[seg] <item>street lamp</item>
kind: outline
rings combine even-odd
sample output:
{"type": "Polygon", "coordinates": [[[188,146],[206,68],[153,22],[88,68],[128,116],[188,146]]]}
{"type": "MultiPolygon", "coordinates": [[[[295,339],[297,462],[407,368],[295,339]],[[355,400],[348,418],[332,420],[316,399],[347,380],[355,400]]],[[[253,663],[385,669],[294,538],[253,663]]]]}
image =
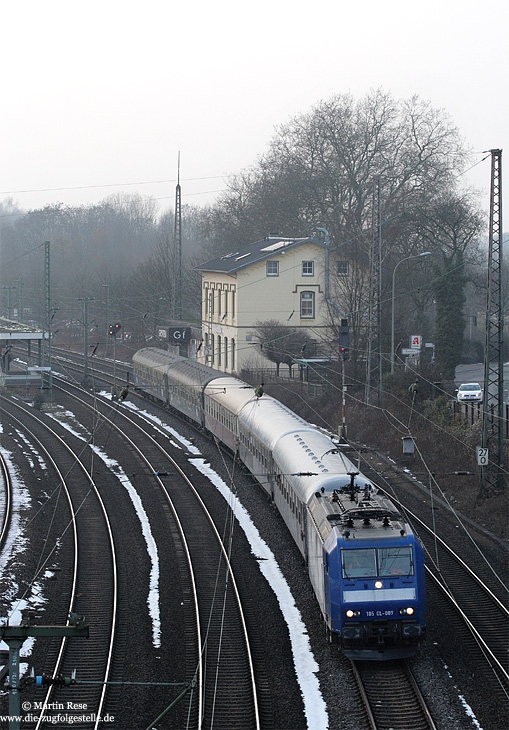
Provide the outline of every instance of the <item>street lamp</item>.
{"type": "Polygon", "coordinates": [[[424,253],[417,254],[403,258],[394,267],[392,279],[392,303],[391,326],[391,376],[394,372],[395,357],[394,326],[395,302],[395,278],[397,269],[401,263],[410,259],[431,255],[431,252],[422,252],[424,253]]]}

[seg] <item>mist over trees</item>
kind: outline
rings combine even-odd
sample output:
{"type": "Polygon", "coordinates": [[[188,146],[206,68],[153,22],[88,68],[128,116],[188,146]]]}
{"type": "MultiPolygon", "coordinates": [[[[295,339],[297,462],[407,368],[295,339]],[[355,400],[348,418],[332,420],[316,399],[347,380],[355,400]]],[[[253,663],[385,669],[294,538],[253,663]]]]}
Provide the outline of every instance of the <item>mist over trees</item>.
{"type": "MultiPolygon", "coordinates": [[[[0,246],[2,284],[11,286],[11,317],[20,302],[25,312],[24,319],[40,323],[44,321],[43,302],[44,278],[44,241],[50,241],[51,291],[55,328],[60,328],[60,337],[70,327],[79,337],[79,327],[82,323],[82,298],[90,298],[90,322],[96,325],[99,334],[103,334],[107,324],[106,319],[121,320],[126,331],[153,334],[157,322],[168,316],[172,292],[169,271],[173,269],[173,246],[174,214],[170,210],[158,217],[156,200],[138,195],[115,194],[97,205],[73,207],[60,204],[26,212],[4,201],[0,246]]],[[[183,264],[187,272],[192,272],[193,258],[199,249],[197,227],[201,211],[183,205],[183,264]]],[[[196,297],[189,296],[189,308],[196,310],[196,297]]]]}
{"type": "MultiPolygon", "coordinates": [[[[51,241],[52,300],[62,324],[81,321],[79,297],[94,297],[89,309],[101,329],[108,318],[118,319],[141,341],[154,336],[157,325],[174,315],[188,321],[200,321],[200,278],[192,266],[273,233],[305,237],[321,226],[329,231],[333,256],[359,262],[349,277],[331,276],[331,295],[336,305],[329,312],[331,325],[337,327],[339,318],[347,316],[352,327],[351,360],[362,362],[367,345],[365,325],[369,294],[367,264],[373,233],[373,188],[375,178],[380,178],[382,231],[382,335],[384,352],[389,352],[391,287],[393,270],[402,260],[430,250],[429,260],[406,262],[399,268],[395,318],[396,342],[402,341],[415,326],[436,344],[437,356],[445,373],[451,373],[460,359],[466,322],[464,308],[466,286],[476,287],[481,296],[486,285],[476,268],[481,256],[478,242],[485,223],[474,195],[459,186],[468,155],[460,134],[445,112],[416,96],[402,101],[379,89],[360,99],[341,93],[323,101],[277,128],[265,151],[251,167],[229,178],[226,191],[209,207],[183,206],[183,312],[173,312],[174,256],[173,245],[174,211],[158,212],[156,200],[138,195],[114,194],[97,205],[74,207],[57,204],[25,213],[11,200],[0,202],[0,236],[3,286],[22,282],[24,306],[30,308],[31,319],[42,322],[43,241],[51,241]]],[[[259,331],[260,339],[269,352],[269,339],[259,331]]],[[[286,354],[278,351],[274,361],[286,354]]]]}

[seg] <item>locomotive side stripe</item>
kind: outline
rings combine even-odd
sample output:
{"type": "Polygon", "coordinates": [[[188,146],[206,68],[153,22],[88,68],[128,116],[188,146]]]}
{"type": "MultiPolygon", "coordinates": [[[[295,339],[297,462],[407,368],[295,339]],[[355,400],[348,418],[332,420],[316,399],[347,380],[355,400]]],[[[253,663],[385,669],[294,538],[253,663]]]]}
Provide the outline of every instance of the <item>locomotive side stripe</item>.
{"type": "Polygon", "coordinates": [[[382,589],[376,590],[370,589],[347,591],[343,591],[343,602],[379,602],[395,600],[415,600],[416,597],[414,588],[401,588],[399,589],[382,589]]]}

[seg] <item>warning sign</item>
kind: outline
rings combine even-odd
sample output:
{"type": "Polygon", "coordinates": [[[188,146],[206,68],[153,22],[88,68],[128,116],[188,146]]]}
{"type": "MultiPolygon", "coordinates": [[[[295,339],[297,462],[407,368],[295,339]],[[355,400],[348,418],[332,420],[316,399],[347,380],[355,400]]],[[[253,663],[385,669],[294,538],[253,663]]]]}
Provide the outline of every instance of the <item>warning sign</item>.
{"type": "Polygon", "coordinates": [[[412,335],[410,338],[410,348],[414,350],[420,350],[422,346],[422,336],[420,335],[412,335]]]}

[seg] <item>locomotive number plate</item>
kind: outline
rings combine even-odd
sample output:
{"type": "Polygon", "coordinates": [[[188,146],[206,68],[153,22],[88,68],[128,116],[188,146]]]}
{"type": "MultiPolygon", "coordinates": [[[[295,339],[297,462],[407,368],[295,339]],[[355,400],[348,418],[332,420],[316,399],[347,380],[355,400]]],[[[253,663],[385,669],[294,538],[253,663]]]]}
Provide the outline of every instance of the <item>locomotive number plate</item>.
{"type": "Polygon", "coordinates": [[[376,611],[366,611],[367,618],[368,617],[386,617],[393,616],[394,614],[394,610],[389,610],[381,611],[383,610],[378,610],[376,611]]]}

